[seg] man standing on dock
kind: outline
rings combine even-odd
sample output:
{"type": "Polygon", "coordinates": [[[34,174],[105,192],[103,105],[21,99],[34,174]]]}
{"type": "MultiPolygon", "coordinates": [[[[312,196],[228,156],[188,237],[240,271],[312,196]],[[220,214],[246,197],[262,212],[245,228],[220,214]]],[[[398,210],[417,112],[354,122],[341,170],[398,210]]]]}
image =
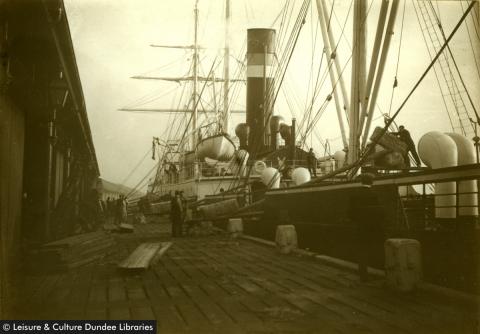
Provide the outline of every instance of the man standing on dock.
{"type": "Polygon", "coordinates": [[[311,147],[307,156],[307,164],[309,172],[312,177],[316,177],[316,171],[317,163],[315,155],[312,148],[311,147]]]}
{"type": "Polygon", "coordinates": [[[372,189],[374,176],[368,173],[360,174],[360,180],[362,185],[360,189],[351,196],[349,206],[348,216],[351,221],[355,223],[357,248],[356,252],[358,260],[358,268],[361,281],[367,281],[368,277],[368,265],[369,259],[376,258],[378,254],[375,254],[383,250],[378,246],[380,242],[383,248],[384,239],[383,226],[384,215],[383,210],[375,193],[372,189]]]}
{"type": "Polygon", "coordinates": [[[182,235],[182,231],[183,209],[183,205],[181,197],[179,191],[175,191],[175,195],[171,200],[171,212],[172,234],[173,237],[179,237],[182,235]]]}
{"type": "Polygon", "coordinates": [[[128,214],[127,211],[127,201],[125,195],[122,194],[117,201],[117,222],[119,225],[122,224],[127,223],[128,214]]]}

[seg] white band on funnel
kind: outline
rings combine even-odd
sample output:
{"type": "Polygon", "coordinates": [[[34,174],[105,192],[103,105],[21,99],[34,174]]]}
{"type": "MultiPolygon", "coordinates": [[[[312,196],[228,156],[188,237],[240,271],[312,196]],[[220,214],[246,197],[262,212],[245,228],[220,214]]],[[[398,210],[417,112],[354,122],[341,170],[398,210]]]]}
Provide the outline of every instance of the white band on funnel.
{"type": "Polygon", "coordinates": [[[272,70],[273,66],[269,65],[263,66],[265,65],[248,65],[247,68],[247,77],[263,78],[264,76],[268,78],[272,78],[274,74],[272,70]]]}

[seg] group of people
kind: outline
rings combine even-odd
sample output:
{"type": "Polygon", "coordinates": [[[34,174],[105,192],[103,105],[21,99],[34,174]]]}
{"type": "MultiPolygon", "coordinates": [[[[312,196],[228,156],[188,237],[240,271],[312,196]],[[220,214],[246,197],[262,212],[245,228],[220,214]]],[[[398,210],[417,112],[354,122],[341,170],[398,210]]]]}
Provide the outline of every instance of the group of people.
{"type": "Polygon", "coordinates": [[[121,194],[118,198],[114,198],[108,197],[106,203],[103,205],[105,206],[104,211],[108,220],[113,222],[115,224],[119,225],[127,222],[127,212],[128,204],[125,195],[121,194]]]}
{"type": "Polygon", "coordinates": [[[185,220],[187,211],[187,203],[186,199],[183,194],[183,191],[175,191],[174,197],[173,195],[170,202],[171,208],[170,213],[172,225],[172,237],[181,237],[183,234],[183,224],[185,220]]]}

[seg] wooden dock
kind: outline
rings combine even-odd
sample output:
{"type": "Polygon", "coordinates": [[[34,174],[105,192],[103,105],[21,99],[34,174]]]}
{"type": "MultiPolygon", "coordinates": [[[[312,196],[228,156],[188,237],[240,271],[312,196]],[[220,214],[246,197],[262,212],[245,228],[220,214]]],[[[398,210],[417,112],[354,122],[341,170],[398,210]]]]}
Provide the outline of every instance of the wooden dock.
{"type": "Polygon", "coordinates": [[[18,282],[17,300],[13,317],[17,319],[157,319],[158,333],[446,333],[479,333],[478,307],[445,300],[438,296],[421,291],[405,295],[397,294],[385,288],[380,278],[363,284],[354,273],[325,265],[311,258],[294,255],[279,255],[275,249],[247,240],[233,240],[223,235],[171,239],[169,222],[158,224],[136,225],[133,234],[115,234],[116,245],[100,261],[61,273],[23,276],[18,282]],[[159,242],[173,241],[173,244],[153,266],[147,270],[131,274],[117,269],[117,265],[143,242],[159,242]]]}

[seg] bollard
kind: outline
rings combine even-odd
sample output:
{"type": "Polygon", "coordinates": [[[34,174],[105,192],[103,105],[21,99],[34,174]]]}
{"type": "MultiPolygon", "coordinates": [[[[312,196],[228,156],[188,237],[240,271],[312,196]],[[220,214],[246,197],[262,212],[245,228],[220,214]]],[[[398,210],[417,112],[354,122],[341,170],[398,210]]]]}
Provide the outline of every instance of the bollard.
{"type": "Polygon", "coordinates": [[[421,253],[421,245],[417,240],[411,239],[389,239],[385,241],[385,270],[387,286],[402,292],[408,292],[414,290],[420,282],[422,278],[421,253]]]}
{"type": "Polygon", "coordinates": [[[231,237],[235,238],[242,234],[243,232],[243,223],[241,218],[231,218],[228,220],[227,227],[227,231],[230,233],[231,237]]]}
{"type": "Polygon", "coordinates": [[[296,230],[294,225],[278,225],[276,231],[276,235],[275,242],[276,240],[277,249],[283,254],[288,254],[293,250],[297,248],[297,235],[296,230]]]}

